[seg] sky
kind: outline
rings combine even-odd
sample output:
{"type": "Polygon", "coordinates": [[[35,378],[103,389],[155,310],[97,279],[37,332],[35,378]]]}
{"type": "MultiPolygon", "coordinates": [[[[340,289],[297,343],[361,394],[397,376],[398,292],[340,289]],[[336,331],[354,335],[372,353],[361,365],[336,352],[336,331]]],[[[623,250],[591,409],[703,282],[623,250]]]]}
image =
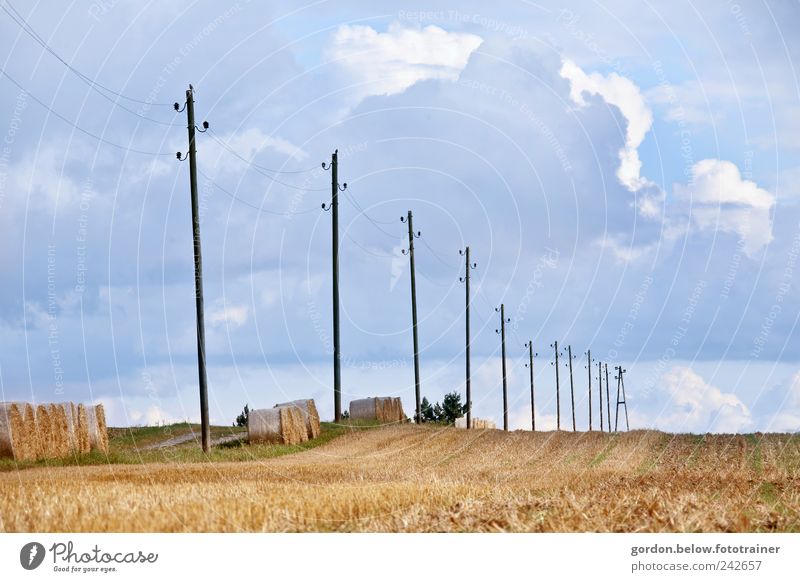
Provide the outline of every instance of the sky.
{"type": "Polygon", "coordinates": [[[590,375],[594,428],[598,428],[598,361],[608,365],[613,419],[617,366],[623,367],[630,426],[682,433],[800,430],[800,352],[796,274],[800,243],[800,43],[798,2],[433,2],[130,2],[16,2],[0,10],[0,233],[0,387],[2,400],[103,402],[111,425],[140,425],[199,419],[189,164],[174,155],[187,150],[186,115],[175,111],[193,85],[198,126],[205,119],[211,128],[197,137],[210,415],[213,423],[230,424],[245,404],[258,409],[291,399],[313,397],[324,419],[333,416],[331,256],[330,172],[320,165],[339,151],[340,255],[343,402],[374,395],[400,396],[408,415],[415,406],[407,226],[399,218],[413,210],[422,391],[432,403],[452,391],[465,392],[465,330],[464,247],[471,248],[472,386],[474,416],[503,422],[499,305],[505,305],[510,428],[529,429],[531,414],[527,343],[533,341],[537,429],[557,426],[553,342],[574,354],[572,384],[566,355],[560,356],[561,427],[571,429],[571,386],[579,431],[587,429],[590,375]]]}

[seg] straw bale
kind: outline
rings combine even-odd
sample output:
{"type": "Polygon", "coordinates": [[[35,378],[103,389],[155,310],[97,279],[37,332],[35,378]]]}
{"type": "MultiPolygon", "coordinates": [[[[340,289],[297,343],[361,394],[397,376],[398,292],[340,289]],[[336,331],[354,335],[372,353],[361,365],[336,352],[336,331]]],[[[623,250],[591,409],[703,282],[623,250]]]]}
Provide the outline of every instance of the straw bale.
{"type": "Polygon", "coordinates": [[[250,410],[248,416],[248,437],[250,443],[265,443],[298,444],[308,440],[308,433],[305,420],[302,413],[298,407],[294,406],[281,406],[270,409],[262,409],[250,410]]]}
{"type": "Polygon", "coordinates": [[[66,457],[69,453],[69,430],[65,411],[61,404],[48,404],[47,407],[51,422],[51,447],[50,455],[54,457],[66,457]]]}
{"type": "Polygon", "coordinates": [[[38,436],[37,443],[37,458],[49,458],[54,456],[53,429],[51,418],[48,405],[44,404],[38,404],[35,409],[35,429],[38,436]]]}
{"type": "Polygon", "coordinates": [[[351,401],[350,406],[350,418],[360,420],[376,420],[381,423],[392,423],[404,421],[405,417],[402,407],[401,399],[398,397],[374,397],[351,401]]]}
{"type": "Polygon", "coordinates": [[[77,434],[78,448],[79,452],[84,453],[90,452],[91,448],[89,433],[88,418],[87,408],[84,404],[80,403],[77,406],[77,434]]]}
{"type": "Polygon", "coordinates": [[[108,454],[108,437],[103,404],[90,406],[86,409],[90,448],[92,450],[98,450],[108,454]]]}
{"type": "Polygon", "coordinates": [[[290,406],[286,407],[278,407],[281,412],[281,429],[283,438],[285,444],[298,444],[308,440],[308,433],[305,420],[303,414],[297,406],[290,406]]]}
{"type": "Polygon", "coordinates": [[[0,457],[10,457],[18,461],[25,460],[33,457],[33,452],[29,445],[29,441],[26,434],[24,422],[24,403],[0,403],[0,457]]]}
{"type": "Polygon", "coordinates": [[[63,409],[67,427],[68,453],[74,453],[79,452],[78,439],[77,412],[75,404],[70,402],[59,404],[63,409]]]}
{"type": "Polygon", "coordinates": [[[299,409],[303,417],[306,426],[308,439],[312,439],[318,437],[321,431],[320,418],[313,399],[303,399],[289,402],[276,404],[275,407],[295,406],[299,409]]]}
{"type": "Polygon", "coordinates": [[[376,409],[376,398],[366,398],[351,401],[349,407],[350,418],[354,420],[377,420],[376,409]]]}

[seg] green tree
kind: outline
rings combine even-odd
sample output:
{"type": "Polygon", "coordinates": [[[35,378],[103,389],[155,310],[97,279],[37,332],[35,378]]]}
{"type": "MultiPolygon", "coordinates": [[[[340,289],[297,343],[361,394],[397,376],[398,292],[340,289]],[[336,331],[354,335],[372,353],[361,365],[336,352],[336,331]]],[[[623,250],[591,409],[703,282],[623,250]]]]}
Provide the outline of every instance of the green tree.
{"type": "MultiPolygon", "coordinates": [[[[441,412],[438,416],[438,421],[449,424],[454,424],[456,419],[464,415],[467,409],[467,405],[461,403],[461,395],[456,392],[452,392],[445,395],[440,408],[441,412]]],[[[437,402],[437,407],[439,406],[437,402]]]]}
{"type": "Polygon", "coordinates": [[[434,413],[433,408],[427,398],[424,396],[420,405],[421,419],[422,422],[436,422],[437,419],[434,413]]]}
{"type": "Polygon", "coordinates": [[[247,426],[247,424],[249,413],[249,408],[246,403],[243,410],[237,417],[235,422],[235,426],[242,427],[247,426]]]}

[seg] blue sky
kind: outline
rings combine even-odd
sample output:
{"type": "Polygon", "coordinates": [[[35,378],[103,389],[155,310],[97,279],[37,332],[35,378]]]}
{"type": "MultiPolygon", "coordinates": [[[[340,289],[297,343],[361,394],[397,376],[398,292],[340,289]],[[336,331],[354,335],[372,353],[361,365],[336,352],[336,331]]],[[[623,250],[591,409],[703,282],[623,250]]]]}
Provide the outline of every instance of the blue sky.
{"type": "Polygon", "coordinates": [[[542,428],[556,425],[551,342],[573,346],[578,427],[587,425],[585,349],[611,365],[624,364],[632,425],[690,432],[795,431],[800,427],[800,359],[796,273],[800,242],[800,82],[794,65],[800,52],[797,3],[571,3],[391,3],[234,3],[164,2],[12,3],[45,44],[84,76],[78,77],[1,11],[0,221],[4,283],[0,289],[0,375],[3,399],[103,401],[114,425],[198,419],[188,166],[173,155],[186,149],[185,119],[170,108],[194,84],[198,121],[208,119],[212,131],[198,138],[211,418],[230,423],[245,403],[262,408],[293,397],[314,397],[324,416],[332,416],[330,215],[319,208],[329,195],[329,174],[318,166],[339,148],[341,181],[350,185],[340,204],[344,400],[383,393],[401,396],[407,412],[414,408],[406,227],[398,219],[411,208],[422,237],[416,248],[423,394],[434,400],[463,387],[464,303],[460,249],[469,244],[478,267],[473,273],[473,398],[476,415],[500,421],[502,412],[497,305],[503,302],[512,321],[508,338],[512,428],[527,428],[530,416],[524,342],[532,338],[536,347],[537,417],[542,428]]]}

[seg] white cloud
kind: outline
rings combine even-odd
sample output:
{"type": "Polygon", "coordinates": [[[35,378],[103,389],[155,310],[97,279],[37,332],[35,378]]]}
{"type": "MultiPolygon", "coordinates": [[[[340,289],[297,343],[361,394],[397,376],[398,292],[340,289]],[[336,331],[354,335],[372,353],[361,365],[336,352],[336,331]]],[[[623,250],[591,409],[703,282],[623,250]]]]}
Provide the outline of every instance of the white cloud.
{"type": "Polygon", "coordinates": [[[657,247],[658,241],[644,245],[638,245],[631,242],[623,242],[621,237],[615,237],[607,236],[597,241],[598,246],[603,250],[611,252],[617,261],[623,263],[628,263],[649,255],[657,247]]]}
{"type": "Polygon", "coordinates": [[[651,257],[660,247],[670,248],[675,241],[686,235],[689,225],[687,221],[679,216],[665,217],[662,227],[660,238],[649,243],[638,243],[630,239],[630,235],[613,236],[609,234],[597,240],[596,244],[602,249],[611,253],[619,263],[628,263],[651,257]]]}
{"type": "Polygon", "coordinates": [[[565,60],[559,74],[570,82],[570,97],[579,106],[585,106],[584,94],[601,96],[608,104],[617,107],[627,122],[625,145],[619,152],[620,165],[617,171],[617,177],[625,187],[634,192],[650,184],[641,174],[641,162],[638,155],[638,149],[652,126],[653,120],[652,112],[648,106],[638,86],[629,79],[614,73],[604,76],[598,73],[587,74],[574,62],[565,60]]]}
{"type": "Polygon", "coordinates": [[[737,166],[731,162],[717,159],[707,159],[697,162],[692,169],[693,179],[691,184],[687,186],[676,184],[674,189],[677,199],[692,203],[691,214],[694,223],[702,230],[717,230],[738,234],[744,242],[744,251],[751,256],[773,239],[770,218],[770,211],[775,202],[775,197],[770,193],[760,188],[752,181],[743,179],[737,166]]]}
{"type": "Polygon", "coordinates": [[[245,324],[248,319],[249,308],[245,305],[226,305],[222,304],[214,308],[209,314],[209,323],[213,326],[224,325],[230,325],[234,327],[239,327],[245,324]]]}
{"type": "Polygon", "coordinates": [[[735,98],[731,85],[696,81],[688,81],[681,84],[661,84],[647,91],[646,95],[649,103],[653,103],[660,110],[667,121],[683,124],[702,125],[709,125],[721,122],[725,116],[724,109],[721,104],[730,105],[731,99],[735,98]],[[717,106],[712,108],[712,103],[717,106]]]}
{"type": "MultiPolygon", "coordinates": [[[[509,411],[509,426],[510,430],[531,430],[531,406],[528,404],[513,409],[509,411]]],[[[556,414],[543,414],[537,410],[536,415],[536,431],[555,431],[558,423],[556,414]]],[[[562,418],[562,429],[567,428],[571,430],[571,424],[567,423],[565,424],[562,418]]],[[[502,416],[498,425],[502,429],[502,416]]]]}
{"type": "MultiPolygon", "coordinates": [[[[234,151],[247,160],[254,160],[258,155],[266,150],[271,150],[299,161],[305,160],[310,155],[301,148],[282,138],[265,134],[258,128],[253,127],[239,132],[223,136],[214,136],[220,141],[224,143],[227,148],[234,151]]],[[[228,151],[214,139],[204,141],[203,149],[207,159],[216,160],[220,169],[228,171],[240,171],[246,164],[228,151]]]]}
{"type": "Polygon", "coordinates": [[[482,43],[482,38],[473,34],[449,32],[433,25],[422,28],[406,28],[398,23],[392,23],[384,34],[366,25],[343,25],[338,28],[327,51],[329,59],[346,71],[354,83],[363,85],[351,88],[357,101],[371,95],[390,95],[400,93],[419,81],[429,79],[457,80],[460,73],[466,65],[471,54],[482,43]]]}
{"type": "Polygon", "coordinates": [[[678,432],[740,432],[752,427],[753,423],[750,411],[736,395],[723,392],[718,388],[706,382],[689,367],[675,366],[661,380],[662,389],[668,393],[670,399],[665,405],[665,412],[654,419],[654,423],[658,428],[678,432]]]}

